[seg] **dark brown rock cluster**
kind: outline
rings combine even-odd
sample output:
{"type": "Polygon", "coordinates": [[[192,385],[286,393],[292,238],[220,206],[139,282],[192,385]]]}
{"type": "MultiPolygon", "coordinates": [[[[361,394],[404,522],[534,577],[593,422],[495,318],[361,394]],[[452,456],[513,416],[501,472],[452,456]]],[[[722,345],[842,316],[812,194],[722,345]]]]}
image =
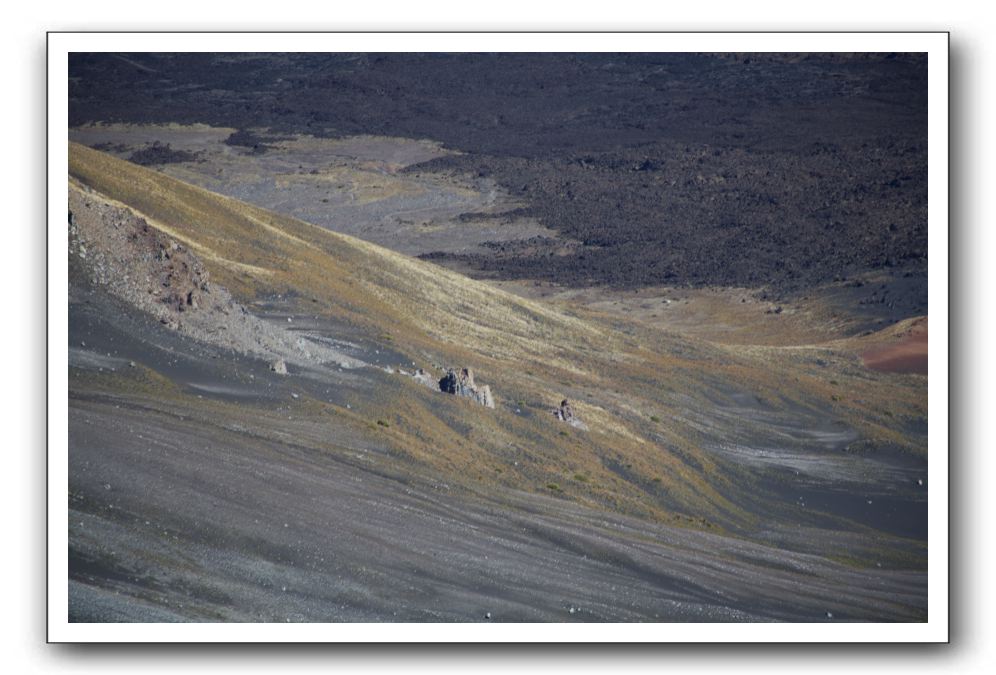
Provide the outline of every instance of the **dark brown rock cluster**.
{"type": "Polygon", "coordinates": [[[553,415],[559,420],[567,423],[574,427],[587,430],[587,425],[576,417],[574,409],[569,400],[565,398],[561,402],[560,406],[553,410],[553,415]]]}
{"type": "Polygon", "coordinates": [[[158,248],[156,256],[159,266],[159,284],[161,288],[153,289],[160,298],[162,302],[179,312],[197,308],[199,296],[209,290],[209,273],[186,248],[174,241],[168,241],[160,235],[155,237],[155,244],[158,248]]]}

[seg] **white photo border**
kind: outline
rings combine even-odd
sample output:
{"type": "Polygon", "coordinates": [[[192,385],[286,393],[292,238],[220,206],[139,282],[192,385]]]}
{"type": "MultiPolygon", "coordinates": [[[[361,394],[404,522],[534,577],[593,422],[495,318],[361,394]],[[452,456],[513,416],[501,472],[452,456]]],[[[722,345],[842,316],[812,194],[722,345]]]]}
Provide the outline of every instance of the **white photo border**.
{"type": "Polygon", "coordinates": [[[523,32],[461,32],[53,32],[48,34],[48,240],[48,329],[47,638],[49,642],[194,643],[428,642],[479,643],[631,643],[654,642],[691,643],[941,643],[949,641],[949,371],[948,265],[949,261],[949,107],[948,32],[523,32]],[[930,497],[928,503],[928,620],[922,623],[718,624],[681,623],[609,624],[445,624],[445,630],[435,623],[240,624],[220,623],[158,624],[69,623],[68,618],[68,516],[66,489],[68,482],[68,276],[64,210],[68,167],[68,54],[72,52],[154,52],[856,52],[925,52],[928,56],[928,299],[931,315],[928,405],[930,422],[928,429],[930,497]]]}

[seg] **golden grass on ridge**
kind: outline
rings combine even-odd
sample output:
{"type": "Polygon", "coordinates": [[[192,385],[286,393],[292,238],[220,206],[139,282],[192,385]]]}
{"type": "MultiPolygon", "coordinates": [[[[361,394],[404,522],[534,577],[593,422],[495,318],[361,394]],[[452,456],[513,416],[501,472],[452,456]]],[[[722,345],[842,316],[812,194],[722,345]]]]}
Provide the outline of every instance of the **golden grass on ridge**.
{"type": "Polygon", "coordinates": [[[69,176],[140,214],[152,225],[188,244],[203,260],[214,279],[247,305],[259,297],[293,290],[309,303],[308,308],[350,322],[374,336],[392,335],[392,347],[419,360],[475,367],[480,381],[491,385],[499,400],[498,411],[482,411],[463,401],[450,401],[443,411],[435,394],[407,385],[392,386],[355,413],[374,421],[393,412],[396,418],[378,433],[416,462],[481,481],[495,489],[513,488],[542,491],[547,483],[558,484],[565,497],[669,522],[676,511],[726,522],[749,522],[751,518],[735,506],[735,493],[748,487],[732,485],[714,471],[716,464],[702,448],[705,437],[691,419],[712,403],[702,392],[718,380],[775,402],[784,399],[825,406],[868,437],[925,452],[894,426],[896,417],[925,414],[925,384],[867,372],[843,352],[835,353],[830,370],[810,365],[815,350],[716,344],[649,329],[641,323],[588,311],[573,312],[523,298],[424,261],[204,190],[159,173],[71,142],[69,176]],[[548,411],[565,396],[577,401],[578,411],[592,428],[587,434],[555,424],[548,411]],[[521,417],[512,412],[521,399],[533,416],[521,417]],[[516,466],[510,448],[529,457],[516,466]],[[465,435],[454,431],[458,418],[469,430],[465,435]],[[588,481],[571,480],[582,473],[588,481]]]}

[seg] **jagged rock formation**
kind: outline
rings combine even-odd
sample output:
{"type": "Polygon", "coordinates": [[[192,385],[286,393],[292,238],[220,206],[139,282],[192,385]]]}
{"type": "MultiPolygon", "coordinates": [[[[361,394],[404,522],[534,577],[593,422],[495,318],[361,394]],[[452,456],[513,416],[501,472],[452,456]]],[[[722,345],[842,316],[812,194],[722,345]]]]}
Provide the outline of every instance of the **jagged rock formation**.
{"type": "Polygon", "coordinates": [[[363,362],[254,315],[234,299],[224,286],[210,282],[207,268],[191,248],[155,227],[138,214],[109,200],[90,188],[70,182],[68,199],[69,268],[77,282],[99,287],[151,316],[167,327],[202,341],[267,359],[275,373],[286,374],[287,363],[302,365],[326,364],[352,368],[363,366],[363,362]]]}
{"type": "Polygon", "coordinates": [[[476,385],[472,369],[464,368],[457,372],[450,368],[444,377],[439,380],[439,388],[442,392],[470,398],[489,408],[494,408],[495,406],[489,386],[485,385],[480,386],[476,385]]]}
{"type": "MultiPolygon", "coordinates": [[[[174,241],[166,241],[162,236],[153,236],[150,243],[157,248],[155,258],[159,263],[157,274],[158,287],[150,289],[150,293],[159,297],[161,301],[180,312],[190,309],[197,309],[200,295],[209,291],[208,273],[197,259],[183,246],[174,241]]],[[[148,225],[144,225],[145,233],[149,233],[148,225]]]]}
{"type": "Polygon", "coordinates": [[[573,407],[568,399],[563,399],[559,407],[552,411],[554,416],[559,420],[567,423],[579,429],[587,430],[588,428],[586,424],[576,417],[573,407]]]}

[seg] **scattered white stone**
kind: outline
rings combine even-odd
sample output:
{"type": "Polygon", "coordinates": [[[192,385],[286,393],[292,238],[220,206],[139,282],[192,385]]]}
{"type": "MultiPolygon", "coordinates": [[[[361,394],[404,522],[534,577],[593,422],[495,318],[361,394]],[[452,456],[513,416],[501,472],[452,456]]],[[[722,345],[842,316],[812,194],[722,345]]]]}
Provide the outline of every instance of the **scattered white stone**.
{"type": "Polygon", "coordinates": [[[296,393],[292,393],[291,395],[293,399],[298,399],[299,397],[300,396],[296,393]]]}

